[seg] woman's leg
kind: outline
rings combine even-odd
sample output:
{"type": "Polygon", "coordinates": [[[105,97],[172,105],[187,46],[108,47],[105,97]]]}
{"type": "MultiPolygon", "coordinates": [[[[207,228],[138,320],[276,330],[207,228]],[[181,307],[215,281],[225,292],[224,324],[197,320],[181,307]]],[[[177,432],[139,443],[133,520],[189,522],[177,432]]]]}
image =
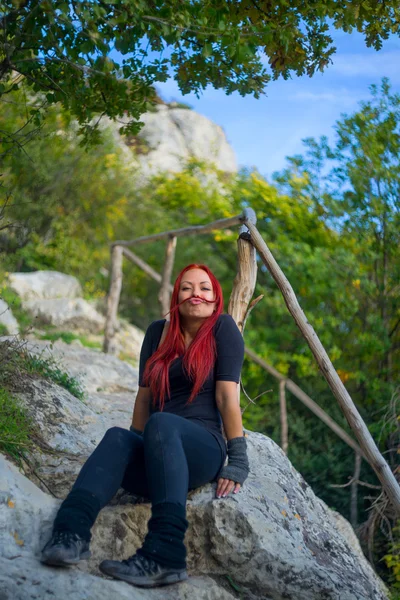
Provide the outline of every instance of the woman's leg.
{"type": "Polygon", "coordinates": [[[137,493],[143,493],[147,491],[144,457],[144,446],[142,437],[134,433],[119,427],[113,427],[108,430],[99,444],[84,464],[70,492],[58,511],[53,527],[53,531],[68,531],[76,533],[89,542],[91,537],[90,530],[95,521],[100,510],[110,501],[122,484],[128,465],[130,466],[130,478],[137,488],[137,493]]]}
{"type": "Polygon", "coordinates": [[[223,457],[218,442],[210,432],[202,426],[181,417],[168,413],[159,412],[152,415],[146,425],[144,433],[144,453],[149,494],[152,504],[152,516],[148,525],[148,532],[143,545],[138,554],[154,560],[160,564],[171,569],[184,569],[186,565],[186,549],[184,545],[184,536],[188,524],[186,520],[186,503],[188,490],[202,485],[213,480],[222,466],[223,457]]]}

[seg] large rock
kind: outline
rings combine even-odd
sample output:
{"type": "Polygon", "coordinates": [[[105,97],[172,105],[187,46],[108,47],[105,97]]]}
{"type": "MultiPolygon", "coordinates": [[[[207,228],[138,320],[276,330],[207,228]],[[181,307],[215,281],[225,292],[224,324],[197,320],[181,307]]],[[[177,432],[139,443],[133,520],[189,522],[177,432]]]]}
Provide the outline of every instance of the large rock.
{"type": "Polygon", "coordinates": [[[0,298],[0,325],[3,325],[6,329],[8,334],[15,335],[19,333],[19,327],[18,323],[13,314],[11,309],[5,301],[0,298]]]}
{"type": "MultiPolygon", "coordinates": [[[[39,354],[43,357],[52,357],[61,364],[63,369],[72,376],[79,378],[89,395],[89,401],[93,393],[101,392],[109,394],[122,393],[128,393],[133,399],[138,387],[138,370],[127,363],[113,356],[71,344],[67,344],[59,340],[53,343],[36,340],[28,343],[27,348],[31,353],[39,354]]],[[[100,406],[98,410],[104,410],[100,406]]]]}
{"type": "Polygon", "coordinates": [[[144,124],[137,137],[132,141],[131,137],[121,138],[118,132],[119,127],[128,119],[121,118],[117,124],[107,119],[102,120],[102,126],[112,131],[116,142],[121,149],[124,160],[131,166],[133,171],[139,166],[141,173],[140,179],[165,171],[172,172],[182,171],[188,160],[193,158],[213,164],[220,170],[229,173],[237,172],[237,164],[234,152],[227,140],[222,128],[205,117],[192,110],[181,108],[172,108],[166,105],[157,105],[154,112],[148,112],[141,116],[141,120],[144,124]],[[132,150],[127,146],[132,146],[132,150]]]}
{"type": "MultiPolygon", "coordinates": [[[[188,581],[178,585],[154,590],[142,590],[125,583],[104,578],[97,568],[90,574],[80,567],[69,569],[59,569],[42,565],[38,560],[40,550],[50,537],[52,523],[60,502],[39,490],[35,485],[18,472],[17,468],[0,456],[0,600],[48,600],[72,598],[77,600],[162,600],[234,600],[234,596],[215,580],[208,577],[192,577],[188,581]]],[[[107,548],[99,561],[111,556],[107,548]]]]}
{"type": "Polygon", "coordinates": [[[162,171],[182,171],[182,166],[190,157],[214,163],[216,167],[225,172],[235,172],[238,168],[233,150],[228,143],[224,132],[221,127],[194,111],[180,108],[171,109],[163,105],[159,105],[157,112],[150,112],[143,115],[141,119],[145,124],[139,134],[140,139],[148,146],[149,150],[146,154],[139,154],[138,159],[145,174],[153,174],[162,171]]]}
{"type": "MultiPolygon", "coordinates": [[[[243,488],[238,495],[219,500],[215,498],[215,484],[210,484],[190,493],[188,503],[188,518],[190,525],[186,539],[190,575],[202,578],[167,591],[179,598],[181,593],[197,598],[229,598],[235,593],[222,587],[223,576],[228,575],[245,600],[388,600],[387,592],[349,533],[351,525],[343,526],[344,519],[338,527],[336,515],[315,495],[278,446],[264,435],[249,432],[248,443],[251,473],[243,488]]],[[[108,392],[109,409],[97,391],[89,394],[85,404],[52,384],[33,382],[19,395],[38,424],[41,435],[51,451],[36,457],[38,464],[32,477],[45,490],[49,488],[59,496],[66,493],[83,461],[109,426],[116,424],[127,426],[132,411],[128,409],[128,397],[135,381],[129,366],[120,367],[118,359],[103,355],[102,360],[108,361],[119,375],[120,395],[108,392]]],[[[43,519],[43,532],[48,534],[49,522],[57,504],[53,498],[46,513],[37,513],[37,508],[25,509],[25,503],[34,497],[34,508],[45,504],[41,494],[38,500],[24,479],[24,484],[8,484],[3,489],[2,521],[7,550],[3,588],[14,598],[31,598],[18,589],[31,590],[38,584],[39,598],[47,598],[46,583],[50,581],[48,571],[34,566],[32,557],[46,537],[37,542],[39,525],[32,525],[32,531],[26,531],[32,510],[38,520],[43,519]],[[19,544],[29,540],[27,552],[20,553],[19,544]],[[20,496],[11,490],[23,489],[20,496]],[[17,577],[21,584],[17,587],[13,579],[17,577]],[[6,517],[17,508],[11,519],[6,517]],[[26,512],[28,516],[21,516],[19,511],[26,512]]],[[[80,566],[75,579],[67,574],[61,575],[67,591],[80,600],[84,583],[99,593],[92,598],[113,598],[117,589],[109,586],[125,585],[106,581],[103,589],[93,578],[99,577],[98,564],[104,557],[122,559],[133,553],[143,540],[150,511],[150,504],[133,504],[138,500],[120,491],[109,505],[102,510],[93,529],[92,558],[80,566]]],[[[101,355],[85,350],[86,358],[81,354],[81,361],[95,360],[101,355]]],[[[9,481],[10,477],[0,473],[1,481],[9,481]]]]}
{"type": "Polygon", "coordinates": [[[23,308],[29,312],[36,320],[36,325],[44,324],[66,329],[80,329],[85,331],[94,333],[102,331],[104,327],[104,317],[95,310],[88,302],[81,298],[70,299],[66,298],[59,298],[55,299],[28,300],[23,302],[23,308]]]}
{"type": "Polygon", "coordinates": [[[8,279],[10,287],[14,290],[23,301],[28,300],[66,298],[76,298],[82,296],[82,290],[80,285],[75,277],[55,271],[37,271],[30,273],[15,273],[9,274],[8,279]]]}
{"type": "Polygon", "coordinates": [[[34,455],[37,464],[32,478],[44,490],[50,490],[52,494],[59,498],[64,497],[70,489],[83,463],[99,442],[108,428],[114,426],[120,426],[128,429],[131,422],[135,395],[138,385],[138,375],[136,369],[114,357],[58,342],[51,346],[48,342],[37,341],[28,344],[29,351],[44,358],[52,357],[59,368],[79,380],[86,393],[84,401],[79,400],[65,389],[53,383],[38,379],[25,382],[24,391],[17,394],[36,425],[44,443],[34,455]]]}

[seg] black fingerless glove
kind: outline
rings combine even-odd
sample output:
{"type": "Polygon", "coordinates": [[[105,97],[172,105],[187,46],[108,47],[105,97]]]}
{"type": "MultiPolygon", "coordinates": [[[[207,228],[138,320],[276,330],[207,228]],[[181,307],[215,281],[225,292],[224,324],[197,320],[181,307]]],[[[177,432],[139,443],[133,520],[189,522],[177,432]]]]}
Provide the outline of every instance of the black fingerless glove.
{"type": "Polygon", "coordinates": [[[130,431],[142,436],[143,435],[143,431],[141,431],[133,427],[133,425],[130,425],[129,431],[130,429],[130,431]]]}
{"type": "Polygon", "coordinates": [[[242,485],[248,476],[249,470],[249,464],[247,454],[247,445],[245,437],[239,437],[229,440],[227,444],[228,456],[228,464],[222,468],[219,477],[231,480],[242,485]]]}

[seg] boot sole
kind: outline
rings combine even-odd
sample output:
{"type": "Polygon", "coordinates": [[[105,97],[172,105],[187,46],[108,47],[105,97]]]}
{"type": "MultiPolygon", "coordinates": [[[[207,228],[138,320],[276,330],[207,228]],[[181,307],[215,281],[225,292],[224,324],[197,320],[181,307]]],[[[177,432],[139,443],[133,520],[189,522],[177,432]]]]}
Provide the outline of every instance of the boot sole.
{"type": "Polygon", "coordinates": [[[40,559],[41,564],[46,564],[52,566],[63,566],[67,567],[69,566],[73,566],[77,564],[82,560],[87,559],[91,557],[91,551],[88,551],[81,554],[79,558],[73,559],[62,559],[55,557],[50,556],[40,559]]]}
{"type": "Polygon", "coordinates": [[[107,575],[117,579],[122,580],[138,587],[150,588],[168,585],[184,581],[188,579],[188,575],[186,571],[176,573],[172,573],[161,578],[157,580],[152,580],[147,578],[141,577],[136,577],[122,574],[120,575],[116,573],[114,574],[109,573],[105,570],[100,569],[103,573],[107,575]]]}

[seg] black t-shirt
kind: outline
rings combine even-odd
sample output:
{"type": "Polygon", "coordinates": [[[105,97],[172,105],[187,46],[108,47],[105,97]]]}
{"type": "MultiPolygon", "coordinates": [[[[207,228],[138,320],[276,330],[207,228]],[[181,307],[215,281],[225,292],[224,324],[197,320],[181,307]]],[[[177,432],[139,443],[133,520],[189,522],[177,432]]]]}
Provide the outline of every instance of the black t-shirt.
{"type": "MultiPolygon", "coordinates": [[[[210,374],[199,393],[190,404],[187,403],[192,389],[192,383],[187,377],[182,366],[183,357],[176,358],[172,361],[169,371],[170,397],[166,400],[163,410],[194,421],[208,429],[217,439],[225,456],[226,447],[221,428],[221,418],[216,404],[215,393],[216,381],[230,381],[239,382],[244,356],[244,343],[243,338],[233,318],[227,314],[221,314],[218,319],[214,328],[217,352],[217,357],[214,369],[210,374]]],[[[156,351],[162,335],[165,319],[151,322],[146,332],[141,350],[139,372],[139,385],[144,387],[143,374],[146,362],[151,355],[156,351]]],[[[151,403],[150,414],[160,411],[158,407],[151,403]]]]}

